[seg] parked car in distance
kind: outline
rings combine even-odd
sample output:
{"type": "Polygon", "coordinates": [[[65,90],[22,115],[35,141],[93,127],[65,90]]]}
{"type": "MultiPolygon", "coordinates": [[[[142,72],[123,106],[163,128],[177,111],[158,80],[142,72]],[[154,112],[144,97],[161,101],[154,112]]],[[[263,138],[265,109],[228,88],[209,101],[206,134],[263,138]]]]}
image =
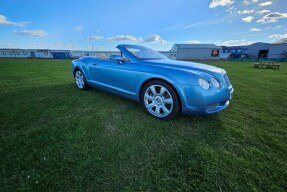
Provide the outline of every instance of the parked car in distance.
{"type": "Polygon", "coordinates": [[[118,55],[112,55],[108,58],[84,57],[72,61],[72,70],[76,85],[81,90],[85,90],[89,87],[94,87],[141,103],[147,112],[154,117],[165,120],[169,120],[179,113],[190,114],[212,114],[223,110],[228,106],[234,91],[225,70],[213,66],[191,62],[171,60],[159,53],[143,46],[133,45],[118,45],[117,47],[120,51],[118,55]]]}
{"type": "Polygon", "coordinates": [[[81,57],[79,56],[72,56],[71,59],[79,59],[81,57]]]}

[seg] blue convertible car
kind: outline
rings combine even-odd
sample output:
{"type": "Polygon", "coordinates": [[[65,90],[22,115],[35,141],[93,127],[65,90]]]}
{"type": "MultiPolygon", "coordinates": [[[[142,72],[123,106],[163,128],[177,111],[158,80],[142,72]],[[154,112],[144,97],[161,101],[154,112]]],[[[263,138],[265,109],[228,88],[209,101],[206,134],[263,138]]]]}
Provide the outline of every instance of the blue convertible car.
{"type": "Polygon", "coordinates": [[[233,89],[225,70],[212,66],[197,63],[171,60],[159,53],[143,46],[129,45],[118,45],[117,47],[121,53],[117,55],[112,55],[108,58],[85,57],[72,61],[72,69],[76,85],[79,89],[84,90],[91,86],[116,94],[141,103],[148,113],[157,118],[167,120],[181,112],[185,114],[209,114],[218,112],[224,109],[228,106],[233,94],[233,89]]]}

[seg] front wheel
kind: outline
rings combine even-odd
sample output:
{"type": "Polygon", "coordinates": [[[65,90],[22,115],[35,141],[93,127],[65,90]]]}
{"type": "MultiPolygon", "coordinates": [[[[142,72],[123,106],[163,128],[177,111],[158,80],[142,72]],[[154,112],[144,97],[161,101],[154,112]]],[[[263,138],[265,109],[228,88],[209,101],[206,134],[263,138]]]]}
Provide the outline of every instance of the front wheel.
{"type": "Polygon", "coordinates": [[[74,79],[75,77],[75,83],[78,88],[82,90],[84,90],[88,88],[89,87],[87,83],[84,75],[82,71],[78,69],[75,71],[74,79]]]}
{"type": "Polygon", "coordinates": [[[168,84],[162,81],[152,81],[145,85],[141,94],[141,100],[146,111],[154,117],[159,119],[168,120],[172,118],[178,114],[180,109],[180,102],[175,90],[168,84]]]}

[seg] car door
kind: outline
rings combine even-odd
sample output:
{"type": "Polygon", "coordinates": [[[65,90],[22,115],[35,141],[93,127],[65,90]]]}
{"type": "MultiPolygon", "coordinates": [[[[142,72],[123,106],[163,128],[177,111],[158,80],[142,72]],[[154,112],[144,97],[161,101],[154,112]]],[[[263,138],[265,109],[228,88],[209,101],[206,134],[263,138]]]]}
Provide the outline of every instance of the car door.
{"type": "Polygon", "coordinates": [[[117,63],[116,61],[108,60],[98,60],[97,63],[93,64],[92,66],[92,70],[94,78],[98,84],[107,88],[112,89],[129,94],[132,94],[132,86],[131,81],[132,75],[131,68],[133,64],[129,62],[125,62],[121,64],[117,63]]]}

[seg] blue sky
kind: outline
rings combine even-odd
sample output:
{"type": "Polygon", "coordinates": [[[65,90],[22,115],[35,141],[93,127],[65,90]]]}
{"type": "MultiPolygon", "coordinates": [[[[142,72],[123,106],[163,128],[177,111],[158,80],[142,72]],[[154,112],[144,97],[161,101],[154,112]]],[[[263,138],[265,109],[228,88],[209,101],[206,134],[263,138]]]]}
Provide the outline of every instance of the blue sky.
{"type": "Polygon", "coordinates": [[[287,0],[281,0],[160,0],[98,0],[94,1],[86,0],[71,0],[67,1],[61,0],[0,0],[0,48],[37,48],[60,49],[89,50],[115,50],[115,46],[122,43],[131,44],[139,44],[159,50],[170,50],[174,43],[213,43],[219,45],[242,45],[257,42],[273,42],[281,38],[287,37],[287,0]]]}

